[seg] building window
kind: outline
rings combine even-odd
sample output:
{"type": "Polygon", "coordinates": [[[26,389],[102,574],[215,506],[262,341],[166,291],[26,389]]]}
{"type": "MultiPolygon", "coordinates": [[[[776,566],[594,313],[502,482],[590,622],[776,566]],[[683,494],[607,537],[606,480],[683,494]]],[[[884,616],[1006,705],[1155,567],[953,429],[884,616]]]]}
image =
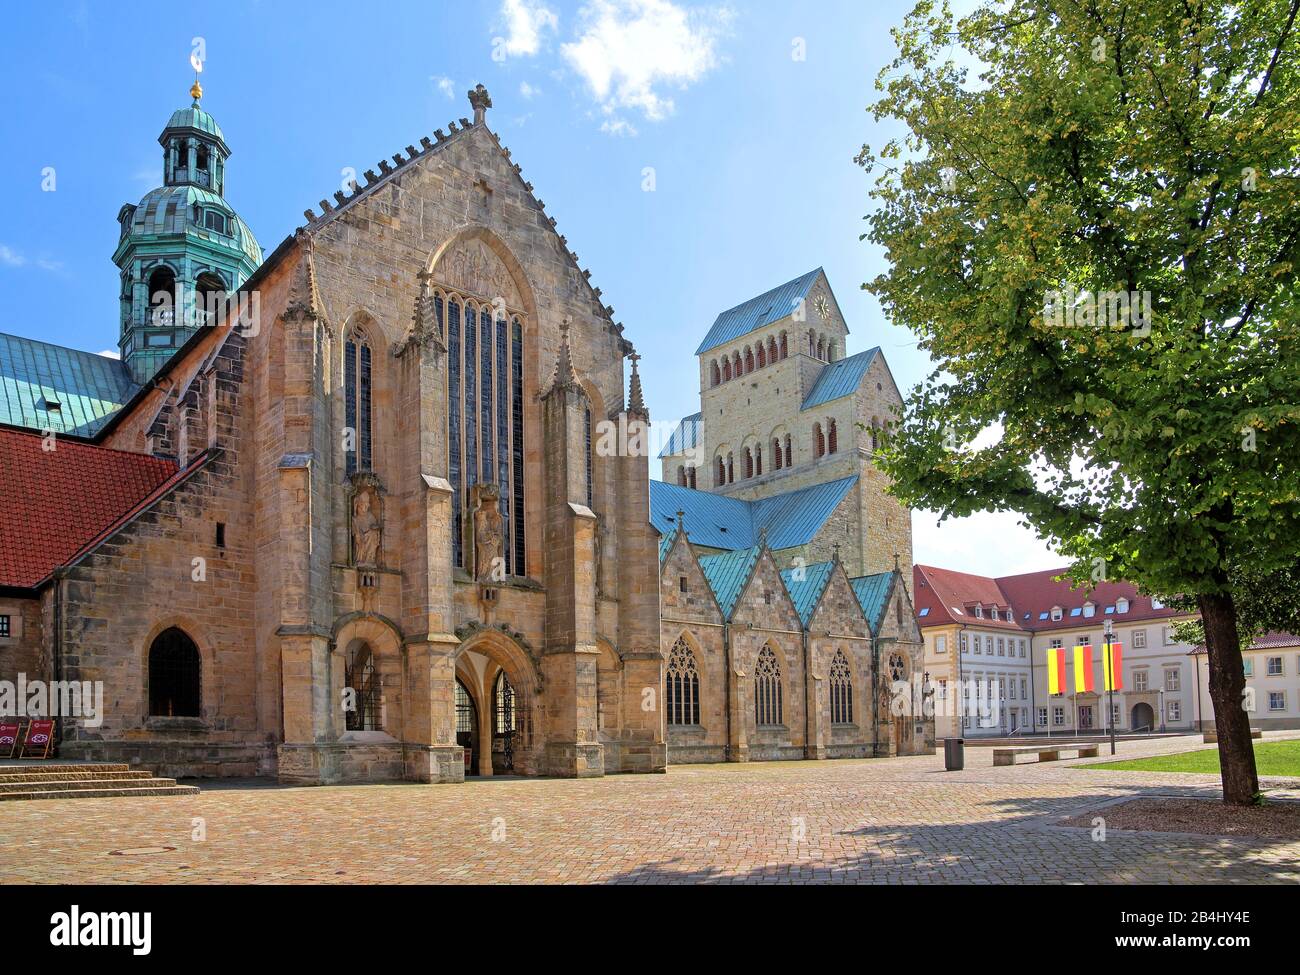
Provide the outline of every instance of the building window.
{"type": "Polygon", "coordinates": [[[965,653],[968,648],[967,634],[964,631],[959,634],[959,653],[965,653]]]}
{"type": "Polygon", "coordinates": [[[495,714],[495,734],[500,735],[506,735],[515,732],[518,726],[517,700],[515,691],[503,670],[496,679],[494,690],[495,714]]]}
{"type": "Polygon", "coordinates": [[[837,453],[837,426],[835,418],[828,419],[828,452],[832,454],[837,453]]]}
{"type": "Polygon", "coordinates": [[[829,676],[831,711],[831,720],[833,724],[848,724],[853,722],[853,695],[850,666],[843,650],[837,650],[833,658],[829,676]]]}
{"type": "Polygon", "coordinates": [[[782,688],[779,664],[771,646],[764,646],[759,655],[755,672],[755,697],[756,721],[758,726],[780,726],[783,722],[782,688]]]}
{"type": "Polygon", "coordinates": [[[1166,703],[1167,720],[1171,722],[1177,722],[1181,720],[1181,702],[1174,700],[1166,703]]]}
{"type": "Polygon", "coordinates": [[[688,593],[688,580],[687,576],[683,575],[679,577],[679,591],[682,593],[688,593]]]}
{"type": "Polygon", "coordinates": [[[1028,699],[1029,696],[1027,690],[1027,678],[1022,677],[1020,680],[1020,693],[1021,699],[1028,699]]]}
{"type": "Polygon", "coordinates": [[[997,640],[997,656],[1005,656],[1005,639],[1000,637],[997,640]]]}
{"type": "Polygon", "coordinates": [[[1023,638],[1018,641],[1018,654],[1020,658],[1026,658],[1026,642],[1023,638]]]}
{"type": "Polygon", "coordinates": [[[1281,691],[1269,691],[1269,711],[1283,711],[1286,709],[1285,692],[1281,691]]]}
{"type": "Polygon", "coordinates": [[[687,471],[688,487],[692,489],[697,489],[697,482],[696,467],[690,467],[687,471]]]}
{"type": "Polygon", "coordinates": [[[711,385],[715,386],[719,385],[721,378],[721,373],[717,362],[715,359],[711,364],[711,385]]]}
{"type": "Polygon", "coordinates": [[[1136,630],[1132,631],[1132,645],[1134,649],[1142,649],[1147,647],[1147,635],[1146,630],[1136,630]]]}
{"type": "Polygon", "coordinates": [[[761,444],[756,444],[754,448],[755,464],[755,473],[758,477],[763,475],[762,453],[761,444]]]}
{"type": "Polygon", "coordinates": [[[699,679],[695,657],[684,638],[679,638],[672,648],[666,673],[666,686],[665,703],[667,711],[667,724],[679,726],[700,724],[700,702],[699,679]]]}
{"type": "Polygon", "coordinates": [[[1058,649],[1062,648],[1063,644],[1061,638],[1055,638],[1050,641],[1050,645],[1052,649],[1058,649]]]}
{"type": "Polygon", "coordinates": [[[1129,609],[1129,602],[1126,598],[1122,597],[1116,601],[1115,608],[1116,613],[1127,613],[1129,609]]]}
{"type": "Polygon", "coordinates": [[[7,614],[0,614],[0,639],[6,639],[11,637],[11,617],[7,614]]]}
{"type": "Polygon", "coordinates": [[[1168,626],[1162,628],[1163,640],[1164,645],[1173,645],[1176,641],[1173,628],[1168,626]]]}
{"type": "Polygon", "coordinates": [[[1253,660],[1248,658],[1243,659],[1243,675],[1246,677],[1253,677],[1253,660]]]}
{"type": "Polygon", "coordinates": [[[198,649],[192,639],[181,629],[173,627],[162,632],[152,643],[149,654],[149,714],[153,716],[176,717],[182,716],[199,717],[201,712],[201,661],[198,649]]]}
{"type": "Polygon", "coordinates": [[[935,654],[942,654],[946,653],[946,635],[936,635],[934,643],[935,654]]]}
{"type": "Polygon", "coordinates": [[[816,459],[824,456],[826,447],[824,434],[820,422],[814,424],[813,428],[814,450],[816,459]]]}
{"type": "Polygon", "coordinates": [[[792,463],[792,454],[791,437],[787,434],[785,439],[784,456],[784,466],[788,468],[792,463]]]}
{"type": "Polygon", "coordinates": [[[1060,621],[1063,617],[1063,611],[1061,607],[1056,606],[1051,609],[1050,614],[1051,620],[1056,621],[1060,621]]]}
{"type": "Polygon", "coordinates": [[[747,447],[744,453],[744,460],[745,478],[748,479],[754,477],[754,462],[752,450],[747,447]]]}
{"type": "Polygon", "coordinates": [[[367,471],[372,470],[372,445],[371,428],[372,406],[372,362],[371,349],[364,330],[355,327],[349,335],[345,347],[344,377],[346,470],[350,474],[358,470],[367,471]]]}
{"type": "Polygon", "coordinates": [[[1048,712],[1046,707],[1038,707],[1036,714],[1036,724],[1046,727],[1048,719],[1048,712]]]}
{"type": "Polygon", "coordinates": [[[352,695],[352,707],[345,711],[345,726],[348,731],[367,731],[380,730],[379,720],[380,710],[380,683],[373,654],[368,644],[362,642],[353,647],[348,653],[345,665],[345,689],[350,690],[352,695]]]}
{"type": "Polygon", "coordinates": [[[1267,658],[1267,676],[1283,676],[1283,657],[1279,656],[1272,656],[1267,658]]]}
{"type": "Polygon", "coordinates": [[[1143,692],[1148,690],[1148,671],[1144,669],[1133,671],[1133,688],[1135,692],[1143,692]]]}
{"type": "Polygon", "coordinates": [[[1168,692],[1181,690],[1181,673],[1179,668],[1169,668],[1164,671],[1164,689],[1168,692]]]}
{"type": "Polygon", "coordinates": [[[457,723],[456,730],[458,735],[463,734],[472,735],[477,732],[475,710],[472,698],[460,680],[457,680],[455,693],[456,715],[457,723]]]}
{"type": "Polygon", "coordinates": [[[734,482],[734,454],[728,453],[726,460],[726,482],[729,484],[734,482]]]}
{"type": "Polygon", "coordinates": [[[773,460],[773,469],[778,470],[783,468],[782,459],[782,451],[779,438],[773,438],[771,447],[773,460]]]}
{"type": "Polygon", "coordinates": [[[1063,726],[1065,723],[1065,710],[1063,706],[1053,706],[1053,726],[1063,726]]]}
{"type": "Polygon", "coordinates": [[[724,460],[722,456],[718,456],[716,460],[715,482],[715,486],[723,486],[726,482],[726,472],[724,460]]]}

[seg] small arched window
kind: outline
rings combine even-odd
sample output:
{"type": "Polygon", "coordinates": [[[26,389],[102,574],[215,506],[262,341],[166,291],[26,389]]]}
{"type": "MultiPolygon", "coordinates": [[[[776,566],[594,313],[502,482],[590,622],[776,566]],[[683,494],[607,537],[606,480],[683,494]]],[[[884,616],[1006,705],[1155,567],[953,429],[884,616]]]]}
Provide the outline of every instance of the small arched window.
{"type": "Polygon", "coordinates": [[[155,638],[150,647],[148,662],[149,678],[149,714],[153,716],[174,717],[199,717],[201,713],[201,659],[196,643],[183,631],[175,626],[165,630],[155,638]]]}
{"type": "Polygon", "coordinates": [[[815,458],[823,457],[826,451],[825,436],[820,422],[814,424],[813,430],[814,448],[814,452],[815,458]]]}
{"type": "Polygon", "coordinates": [[[732,377],[732,369],[730,360],[726,359],[723,363],[722,370],[722,375],[723,381],[729,381],[732,377]]]}
{"type": "Polygon", "coordinates": [[[762,451],[761,444],[756,444],[754,448],[755,470],[756,476],[761,476],[763,473],[762,451]]]}
{"type": "Polygon", "coordinates": [[[755,358],[752,349],[746,348],[744,357],[745,371],[747,373],[753,372],[755,368],[755,358]]]}
{"type": "Polygon", "coordinates": [[[778,357],[778,349],[776,337],[774,336],[768,338],[768,362],[775,362],[778,357]]]}
{"type": "Polygon", "coordinates": [[[819,337],[817,345],[817,353],[816,357],[820,360],[825,361],[826,357],[825,338],[819,337]]]}
{"type": "Polygon", "coordinates": [[[788,338],[787,333],[782,332],[780,337],[779,358],[783,360],[788,357],[788,338]]]}
{"type": "Polygon", "coordinates": [[[773,438],[771,446],[773,461],[773,470],[780,470],[782,467],[782,452],[779,438],[773,438]]]}
{"type": "Polygon", "coordinates": [[[176,285],[175,273],[168,267],[160,266],[152,271],[148,280],[148,300],[150,308],[150,324],[160,327],[172,327],[175,323],[176,285]]]}
{"type": "Polygon", "coordinates": [[[842,650],[837,649],[832,661],[829,675],[831,718],[832,724],[848,724],[853,722],[853,692],[851,674],[848,659],[842,650]]]}
{"type": "Polygon", "coordinates": [[[726,465],[727,483],[734,483],[734,457],[730,452],[726,459],[726,465]]]}
{"type": "Polygon", "coordinates": [[[726,468],[724,459],[720,454],[715,461],[717,465],[715,479],[715,486],[723,486],[726,482],[726,468]]]}
{"type": "Polygon", "coordinates": [[[687,469],[687,476],[688,482],[687,486],[692,489],[696,489],[697,485],[697,476],[696,474],[697,468],[693,466],[688,468],[687,469]]]}
{"type": "Polygon", "coordinates": [[[679,637],[672,648],[666,672],[666,684],[665,701],[668,725],[700,725],[700,693],[698,669],[694,655],[684,638],[679,637]]]}
{"type": "Polygon", "coordinates": [[[758,726],[774,726],[783,724],[782,686],[780,668],[775,654],[771,647],[765,645],[759,654],[755,674],[755,697],[756,721],[758,726]]]}
{"type": "Polygon", "coordinates": [[[828,429],[828,452],[833,454],[837,452],[837,427],[835,418],[828,419],[827,431],[828,429]]]}
{"type": "Polygon", "coordinates": [[[754,460],[752,450],[747,447],[744,452],[745,478],[748,479],[754,477],[754,460]]]}
{"type": "Polygon", "coordinates": [[[679,465],[677,469],[677,481],[680,486],[687,486],[686,468],[682,465],[679,465]]]}
{"type": "Polygon", "coordinates": [[[784,456],[784,466],[787,468],[792,466],[792,444],[790,435],[787,434],[785,439],[784,456]]]}
{"type": "Polygon", "coordinates": [[[711,364],[711,386],[717,386],[721,380],[721,374],[718,363],[715,359],[711,364]]]}
{"type": "Polygon", "coordinates": [[[359,327],[352,330],[345,344],[344,378],[346,471],[350,474],[358,470],[367,471],[372,470],[372,353],[365,331],[359,327]]]}
{"type": "Polygon", "coordinates": [[[732,360],[733,374],[736,378],[741,377],[744,373],[743,361],[740,353],[737,351],[734,355],[732,360]]]}

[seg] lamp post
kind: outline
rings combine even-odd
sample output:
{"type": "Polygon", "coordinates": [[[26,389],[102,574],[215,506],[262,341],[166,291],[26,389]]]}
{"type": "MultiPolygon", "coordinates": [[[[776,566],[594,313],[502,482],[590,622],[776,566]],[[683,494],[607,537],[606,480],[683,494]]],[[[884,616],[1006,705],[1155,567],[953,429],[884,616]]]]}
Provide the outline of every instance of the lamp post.
{"type": "Polygon", "coordinates": [[[1116,755],[1115,726],[1115,719],[1113,701],[1113,691],[1116,679],[1112,654],[1113,621],[1108,616],[1104,621],[1104,633],[1105,673],[1109,678],[1107,682],[1108,706],[1108,720],[1110,728],[1110,749],[1111,755],[1116,755]]]}

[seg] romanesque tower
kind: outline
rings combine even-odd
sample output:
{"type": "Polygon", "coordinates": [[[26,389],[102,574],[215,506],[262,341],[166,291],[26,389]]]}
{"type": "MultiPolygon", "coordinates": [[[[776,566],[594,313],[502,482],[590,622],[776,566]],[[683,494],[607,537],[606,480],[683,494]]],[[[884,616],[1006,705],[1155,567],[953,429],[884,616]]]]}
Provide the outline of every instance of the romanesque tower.
{"type": "MultiPolygon", "coordinates": [[[[683,419],[661,456],[663,484],[655,487],[654,524],[664,534],[671,530],[676,510],[683,509],[693,539],[705,545],[711,522],[718,522],[716,506],[694,496],[703,492],[746,501],[752,530],[763,530],[782,564],[831,558],[835,547],[852,577],[900,568],[909,574],[912,556],[910,511],[886,492],[888,480],[874,463],[874,454],[902,399],[880,348],[845,356],[848,327],[821,267],[720,313],[697,348],[701,410],[683,419]]],[[[738,528],[717,525],[717,548],[729,548],[738,528]]]]}

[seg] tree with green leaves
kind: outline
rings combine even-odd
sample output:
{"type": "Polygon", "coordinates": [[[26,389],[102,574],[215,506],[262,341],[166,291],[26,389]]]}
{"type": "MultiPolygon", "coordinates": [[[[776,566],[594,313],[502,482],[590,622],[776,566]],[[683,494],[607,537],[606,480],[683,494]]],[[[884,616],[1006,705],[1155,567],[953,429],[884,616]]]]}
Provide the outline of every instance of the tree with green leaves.
{"type": "Polygon", "coordinates": [[[894,321],[912,330],[937,367],[910,395],[882,459],[900,498],[949,518],[984,510],[1013,511],[1074,562],[1078,581],[1123,577],[1150,593],[1182,593],[1195,600],[1205,629],[1225,800],[1240,805],[1258,800],[1237,621],[1241,564],[1261,578],[1295,564],[1300,543],[1300,327],[1296,267],[1300,249],[1300,61],[1297,57],[1297,0],[988,0],[963,18],[923,0],[894,32],[900,55],[880,73],[874,116],[901,122],[907,133],[857,160],[876,176],[866,238],[885,249],[889,269],[866,285],[894,321]],[[975,447],[975,437],[992,430],[996,443],[975,447]]]}

